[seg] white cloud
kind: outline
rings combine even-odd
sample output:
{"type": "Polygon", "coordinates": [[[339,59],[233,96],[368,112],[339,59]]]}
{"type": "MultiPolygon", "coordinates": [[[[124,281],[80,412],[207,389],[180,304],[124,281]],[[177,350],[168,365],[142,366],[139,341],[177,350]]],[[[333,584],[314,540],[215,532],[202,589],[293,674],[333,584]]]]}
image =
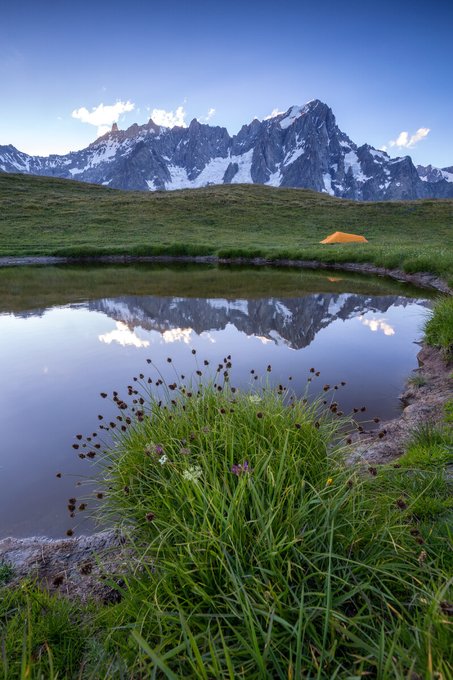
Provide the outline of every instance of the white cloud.
{"type": "Polygon", "coordinates": [[[157,125],[167,127],[172,127],[176,126],[183,127],[187,127],[185,120],[186,113],[183,106],[179,106],[175,111],[167,111],[163,109],[153,109],[150,115],[150,117],[157,125]]]}
{"type": "Polygon", "coordinates": [[[205,122],[209,122],[215,114],[216,113],[216,109],[214,108],[210,108],[207,115],[204,119],[205,122]]]}
{"type": "Polygon", "coordinates": [[[285,111],[281,111],[277,108],[274,108],[271,113],[263,118],[263,120],[268,120],[282,114],[285,111]]]}
{"type": "Polygon", "coordinates": [[[429,134],[430,130],[429,128],[419,128],[413,135],[409,135],[408,131],[402,131],[399,135],[396,140],[392,140],[388,143],[390,147],[411,148],[417,143],[424,138],[429,134]]]}
{"type": "Polygon", "coordinates": [[[129,101],[125,102],[119,101],[112,105],[105,105],[102,103],[95,107],[90,111],[85,107],[78,108],[72,112],[72,117],[84,122],[95,126],[98,128],[97,132],[99,136],[110,130],[112,124],[119,121],[120,116],[124,113],[134,110],[135,104],[129,101]]]}

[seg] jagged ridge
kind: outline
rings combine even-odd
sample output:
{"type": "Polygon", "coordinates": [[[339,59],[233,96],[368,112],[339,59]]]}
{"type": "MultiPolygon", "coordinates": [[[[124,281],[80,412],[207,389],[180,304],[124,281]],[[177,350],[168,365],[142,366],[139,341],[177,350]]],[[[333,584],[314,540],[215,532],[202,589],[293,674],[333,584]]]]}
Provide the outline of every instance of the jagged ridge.
{"type": "Polygon", "coordinates": [[[359,147],[338,127],[332,110],[323,102],[314,99],[303,107],[293,106],[286,112],[264,121],[254,120],[231,138],[226,128],[199,123],[195,118],[188,127],[164,128],[151,121],[144,125],[133,125],[124,132],[114,125],[111,131],[99,138],[85,149],[62,156],[54,155],[47,157],[30,156],[10,146],[0,146],[0,171],[25,173],[74,179],[126,190],[169,190],[227,183],[255,183],[275,186],[307,188],[339,197],[357,200],[394,200],[453,197],[453,168],[415,167],[409,156],[392,159],[384,152],[365,144],[359,147]]]}

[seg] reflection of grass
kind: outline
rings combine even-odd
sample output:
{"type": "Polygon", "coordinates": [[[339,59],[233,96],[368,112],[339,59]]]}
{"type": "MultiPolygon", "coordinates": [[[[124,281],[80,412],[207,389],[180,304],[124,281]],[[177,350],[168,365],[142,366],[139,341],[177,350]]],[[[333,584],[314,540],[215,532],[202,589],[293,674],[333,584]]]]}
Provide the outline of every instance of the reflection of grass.
{"type": "MultiPolygon", "coordinates": [[[[9,666],[5,677],[19,677],[21,663],[31,677],[134,678],[339,678],[362,677],[392,678],[450,676],[447,582],[452,566],[448,542],[448,484],[439,464],[430,469],[387,466],[368,476],[340,465],[338,442],[340,420],[300,401],[293,404],[282,394],[259,389],[252,395],[229,390],[223,379],[230,366],[227,357],[217,371],[217,386],[184,388],[179,382],[162,386],[170,401],[166,407],[150,398],[145,375],[129,389],[129,396],[138,400],[132,411],[116,396],[120,419],[112,431],[113,441],[105,456],[105,513],[112,513],[127,527],[134,526],[134,569],[123,572],[116,605],[75,608],[32,589],[20,589],[0,598],[0,619],[4,649],[0,662],[9,666]]],[[[423,433],[425,443],[438,435],[423,433]]]]}
{"type": "Polygon", "coordinates": [[[116,191],[97,186],[49,178],[0,174],[0,200],[3,208],[0,217],[0,255],[42,254],[63,253],[77,255],[112,253],[149,254],[222,254],[226,256],[264,256],[343,261],[371,262],[393,268],[403,267],[408,271],[428,270],[444,276],[452,276],[453,266],[452,200],[424,200],[405,202],[362,203],[343,200],[306,190],[241,185],[208,187],[204,189],[148,193],[116,191]],[[363,233],[369,240],[368,244],[320,246],[319,241],[334,230],[363,233]]]}
{"type": "Polygon", "coordinates": [[[347,292],[368,295],[389,295],[420,296],[420,289],[383,278],[345,273],[339,282],[326,273],[319,271],[281,269],[266,267],[259,268],[198,266],[190,265],[171,266],[155,265],[136,265],[118,266],[104,265],[98,266],[28,267],[0,268],[0,311],[19,311],[80,302],[85,300],[130,295],[153,295],[157,296],[242,298],[246,299],[272,297],[300,297],[310,293],[328,292],[335,293],[347,292]]]}

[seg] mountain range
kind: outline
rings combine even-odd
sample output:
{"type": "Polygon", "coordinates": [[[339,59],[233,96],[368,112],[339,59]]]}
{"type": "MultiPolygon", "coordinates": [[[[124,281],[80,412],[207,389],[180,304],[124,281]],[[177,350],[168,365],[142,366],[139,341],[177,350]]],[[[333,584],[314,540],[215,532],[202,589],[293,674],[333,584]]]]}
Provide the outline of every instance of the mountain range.
{"type": "Polygon", "coordinates": [[[156,125],[151,118],[145,125],[134,124],[126,130],[120,130],[115,123],[111,130],[84,149],[64,155],[32,156],[19,151],[12,145],[0,146],[0,171],[68,178],[125,190],[169,190],[200,187],[212,184],[254,183],[279,187],[306,188],[338,197],[361,201],[402,200],[422,198],[453,198],[453,166],[440,169],[432,166],[415,166],[409,156],[391,158],[386,152],[365,144],[358,146],[338,127],[332,110],[323,102],[314,100],[302,107],[293,105],[286,112],[261,121],[254,119],[250,124],[244,125],[236,135],[230,136],[226,128],[201,123],[194,118],[188,127],[169,128],[156,125]]]}

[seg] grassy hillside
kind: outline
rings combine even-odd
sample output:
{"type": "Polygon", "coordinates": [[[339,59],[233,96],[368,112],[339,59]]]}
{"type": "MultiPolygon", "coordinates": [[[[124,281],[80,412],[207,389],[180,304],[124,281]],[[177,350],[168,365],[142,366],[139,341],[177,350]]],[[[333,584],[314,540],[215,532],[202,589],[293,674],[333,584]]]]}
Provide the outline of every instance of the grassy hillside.
{"type": "Polygon", "coordinates": [[[0,174],[0,255],[87,254],[111,253],[144,254],[202,254],[283,256],[341,261],[371,261],[377,264],[392,267],[404,266],[408,271],[428,270],[446,276],[453,276],[453,200],[424,200],[405,202],[356,203],[301,189],[279,189],[255,185],[215,186],[196,190],[148,193],[119,191],[77,182],[32,176],[0,174]],[[319,241],[335,230],[362,233],[369,239],[369,244],[320,246],[319,241]]]}

